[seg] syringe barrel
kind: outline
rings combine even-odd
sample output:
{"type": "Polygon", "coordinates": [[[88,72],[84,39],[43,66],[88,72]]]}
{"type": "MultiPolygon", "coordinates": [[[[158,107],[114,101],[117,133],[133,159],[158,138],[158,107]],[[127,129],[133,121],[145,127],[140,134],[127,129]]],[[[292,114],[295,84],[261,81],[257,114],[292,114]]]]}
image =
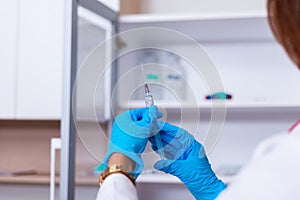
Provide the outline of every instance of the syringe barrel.
{"type": "Polygon", "coordinates": [[[145,96],[145,104],[147,108],[153,105],[154,105],[154,103],[153,96],[148,93],[146,93],[145,96]]]}

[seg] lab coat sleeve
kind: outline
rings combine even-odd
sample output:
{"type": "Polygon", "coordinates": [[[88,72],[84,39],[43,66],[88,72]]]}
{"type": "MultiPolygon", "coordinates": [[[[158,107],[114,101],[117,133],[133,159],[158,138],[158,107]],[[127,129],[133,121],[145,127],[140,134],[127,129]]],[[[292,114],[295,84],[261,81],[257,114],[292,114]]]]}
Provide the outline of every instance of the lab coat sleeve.
{"type": "Polygon", "coordinates": [[[300,199],[300,192],[299,188],[300,178],[300,138],[298,134],[291,135],[284,133],[272,137],[262,142],[257,148],[251,161],[240,173],[233,182],[228,185],[227,189],[222,192],[216,200],[236,200],[270,199],[274,200],[285,199],[300,199]]]}
{"type": "Polygon", "coordinates": [[[138,200],[136,188],[135,187],[129,179],[124,175],[120,173],[115,173],[117,174],[112,174],[107,177],[100,188],[97,196],[97,200],[121,200],[119,199],[126,200],[138,200]]]}

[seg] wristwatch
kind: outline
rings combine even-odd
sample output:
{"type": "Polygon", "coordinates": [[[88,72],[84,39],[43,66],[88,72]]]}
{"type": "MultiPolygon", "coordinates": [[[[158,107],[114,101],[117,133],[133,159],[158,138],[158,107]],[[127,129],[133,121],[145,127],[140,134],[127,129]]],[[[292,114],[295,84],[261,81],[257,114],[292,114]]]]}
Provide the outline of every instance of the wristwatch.
{"type": "Polygon", "coordinates": [[[99,178],[99,182],[100,186],[102,185],[104,180],[110,175],[112,174],[119,173],[123,174],[129,178],[134,185],[135,187],[136,183],[135,185],[135,179],[133,173],[128,171],[121,166],[123,165],[115,164],[114,165],[107,167],[101,174],[99,178]]]}

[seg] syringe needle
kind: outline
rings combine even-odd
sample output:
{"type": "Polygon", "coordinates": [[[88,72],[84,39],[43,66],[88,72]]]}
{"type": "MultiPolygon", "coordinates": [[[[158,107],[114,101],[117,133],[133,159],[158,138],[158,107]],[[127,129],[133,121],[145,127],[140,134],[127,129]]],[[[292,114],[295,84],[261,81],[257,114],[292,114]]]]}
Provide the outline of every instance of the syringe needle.
{"type": "Polygon", "coordinates": [[[147,83],[144,84],[145,88],[145,93],[150,93],[150,91],[147,83]]]}

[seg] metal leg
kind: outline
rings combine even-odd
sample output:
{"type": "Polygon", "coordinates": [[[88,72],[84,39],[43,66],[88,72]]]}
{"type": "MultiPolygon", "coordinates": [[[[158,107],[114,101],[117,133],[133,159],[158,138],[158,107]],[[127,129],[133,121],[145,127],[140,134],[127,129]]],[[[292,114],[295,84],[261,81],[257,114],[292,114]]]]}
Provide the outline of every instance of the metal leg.
{"type": "Polygon", "coordinates": [[[75,148],[76,134],[72,110],[73,98],[72,100],[73,91],[73,87],[76,74],[77,60],[77,0],[65,0],[65,21],[64,28],[65,26],[64,34],[65,32],[64,39],[65,42],[64,47],[64,54],[63,77],[63,102],[62,109],[61,132],[61,155],[60,178],[60,200],[74,200],[75,174],[75,148]]]}
{"type": "Polygon", "coordinates": [[[61,139],[59,138],[52,138],[51,141],[51,151],[50,172],[50,200],[55,200],[55,172],[56,150],[60,150],[61,148],[61,139]]]}

